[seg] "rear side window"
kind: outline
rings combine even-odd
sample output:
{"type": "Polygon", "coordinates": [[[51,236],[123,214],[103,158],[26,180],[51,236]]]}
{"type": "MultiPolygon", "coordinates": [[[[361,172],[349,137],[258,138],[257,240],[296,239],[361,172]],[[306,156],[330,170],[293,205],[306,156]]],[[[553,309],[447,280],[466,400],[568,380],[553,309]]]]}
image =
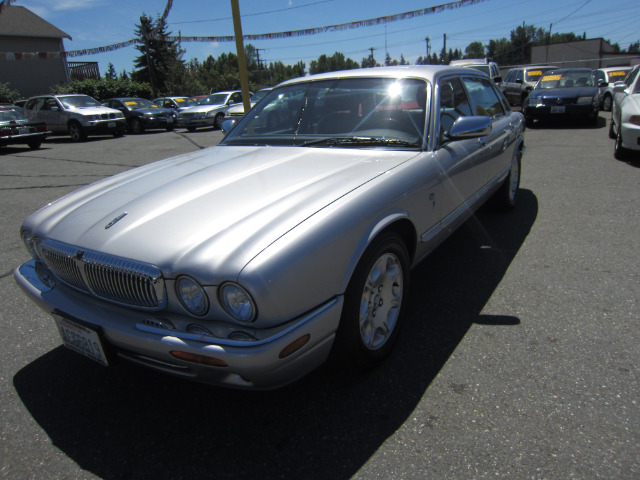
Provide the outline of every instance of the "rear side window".
{"type": "Polygon", "coordinates": [[[479,78],[464,77],[463,81],[469,93],[474,110],[474,114],[492,117],[506,114],[499,97],[493,88],[489,79],[479,78]]]}

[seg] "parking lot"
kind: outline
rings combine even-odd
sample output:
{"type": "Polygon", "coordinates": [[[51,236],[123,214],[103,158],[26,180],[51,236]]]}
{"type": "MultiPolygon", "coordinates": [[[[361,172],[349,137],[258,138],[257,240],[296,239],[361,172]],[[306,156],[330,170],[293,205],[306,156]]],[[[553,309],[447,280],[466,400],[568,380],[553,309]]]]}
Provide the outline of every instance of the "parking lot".
{"type": "Polygon", "coordinates": [[[286,479],[598,479],[640,478],[640,292],[640,157],[625,162],[613,159],[613,142],[606,133],[610,114],[601,112],[598,127],[549,125],[527,130],[519,204],[508,214],[483,209],[413,271],[407,324],[395,353],[383,366],[356,379],[323,369],[281,390],[259,393],[232,391],[183,381],[123,363],[106,369],[63,348],[54,322],[24,297],[12,278],[12,270],[29,258],[19,238],[20,223],[40,206],[93,181],[149,162],[218,144],[223,134],[212,130],[156,132],[119,138],[97,137],[76,144],[66,137],[52,137],[38,150],[11,146],[0,149],[0,241],[1,361],[0,372],[0,478],[131,479],[155,478],[286,479]]]}

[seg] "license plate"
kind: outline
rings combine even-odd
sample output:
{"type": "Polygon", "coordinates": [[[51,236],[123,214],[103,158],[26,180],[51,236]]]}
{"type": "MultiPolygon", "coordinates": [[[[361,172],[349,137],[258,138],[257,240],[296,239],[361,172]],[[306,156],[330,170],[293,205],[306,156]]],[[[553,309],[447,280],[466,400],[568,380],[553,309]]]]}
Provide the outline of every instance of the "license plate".
{"type": "Polygon", "coordinates": [[[97,330],[85,326],[59,315],[54,315],[55,320],[64,345],[68,348],[77,352],[105,366],[109,365],[97,330]]]}
{"type": "Polygon", "coordinates": [[[565,111],[565,106],[552,106],[551,108],[551,112],[552,114],[557,113],[564,113],[565,111]]]}
{"type": "Polygon", "coordinates": [[[169,117],[167,120],[168,125],[169,124],[174,122],[172,121],[174,121],[172,117],[169,117]]]}
{"type": "Polygon", "coordinates": [[[29,128],[27,127],[19,127],[18,129],[18,133],[21,134],[28,134],[29,132],[29,128]]]}
{"type": "Polygon", "coordinates": [[[114,122],[108,122],[108,128],[114,128],[116,127],[116,123],[114,122]]]}

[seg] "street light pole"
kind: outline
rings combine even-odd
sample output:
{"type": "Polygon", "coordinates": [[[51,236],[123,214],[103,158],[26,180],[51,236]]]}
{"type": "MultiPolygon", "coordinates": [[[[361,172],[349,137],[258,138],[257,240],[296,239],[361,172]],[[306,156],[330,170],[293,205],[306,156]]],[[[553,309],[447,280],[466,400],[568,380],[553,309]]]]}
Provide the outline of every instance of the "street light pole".
{"type": "Polygon", "coordinates": [[[249,86],[243,42],[243,38],[241,24],[241,20],[238,0],[231,0],[232,14],[233,18],[235,39],[239,66],[240,79],[244,110],[247,113],[250,108],[249,86]]]}

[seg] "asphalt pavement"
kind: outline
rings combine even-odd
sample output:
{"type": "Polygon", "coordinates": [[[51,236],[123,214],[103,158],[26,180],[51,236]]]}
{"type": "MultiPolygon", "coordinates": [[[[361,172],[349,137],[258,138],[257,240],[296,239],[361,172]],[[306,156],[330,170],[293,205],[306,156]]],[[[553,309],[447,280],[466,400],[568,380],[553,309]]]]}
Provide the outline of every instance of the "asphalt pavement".
{"type": "Polygon", "coordinates": [[[607,137],[608,113],[601,113],[599,127],[547,125],[527,130],[519,204],[507,214],[483,209],[413,271],[407,323],[394,354],[384,365],[364,376],[350,377],[324,368],[281,390],[257,393],[228,390],[188,382],[123,363],[106,369],[62,347],[54,322],[25,298],[12,278],[12,270],[29,258],[19,238],[20,222],[39,207],[92,181],[163,158],[215,145],[222,138],[219,130],[156,132],[120,138],[97,137],[76,145],[64,137],[49,139],[39,151],[14,146],[0,149],[0,347],[0,478],[15,479],[365,479],[640,479],[640,291],[640,156],[626,162],[613,159],[613,141],[607,137]]]}

